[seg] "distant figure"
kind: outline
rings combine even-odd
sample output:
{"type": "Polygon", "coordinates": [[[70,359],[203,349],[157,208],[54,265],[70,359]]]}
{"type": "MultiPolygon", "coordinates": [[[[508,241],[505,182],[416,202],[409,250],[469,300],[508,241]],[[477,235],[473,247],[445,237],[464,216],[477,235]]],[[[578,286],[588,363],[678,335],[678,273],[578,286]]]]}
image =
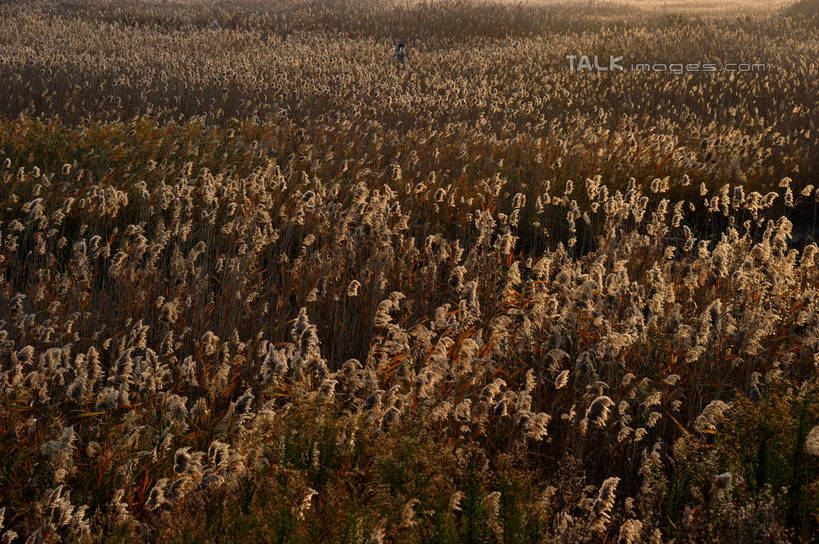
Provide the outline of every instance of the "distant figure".
{"type": "Polygon", "coordinates": [[[409,56],[405,42],[404,38],[401,38],[398,42],[395,49],[394,56],[400,64],[405,60],[409,60],[409,56]]]}
{"type": "Polygon", "coordinates": [[[216,17],[213,17],[211,20],[209,25],[210,29],[215,31],[217,30],[221,30],[221,27],[216,17]]]}

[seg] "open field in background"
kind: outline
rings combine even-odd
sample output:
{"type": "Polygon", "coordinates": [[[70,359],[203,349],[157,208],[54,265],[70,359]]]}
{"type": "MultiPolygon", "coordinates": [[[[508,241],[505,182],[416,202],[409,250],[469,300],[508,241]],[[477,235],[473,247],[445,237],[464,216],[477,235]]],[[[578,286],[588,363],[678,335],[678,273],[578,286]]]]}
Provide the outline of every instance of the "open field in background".
{"type": "Polygon", "coordinates": [[[96,1],[0,2],[0,541],[5,542],[691,542],[813,542],[819,529],[819,181],[818,3],[747,2],[726,8],[705,2],[552,3],[317,1],[96,1]],[[578,73],[569,71],[568,54],[633,55],[635,62],[765,62],[767,70],[754,73],[578,73]],[[406,36],[410,59],[401,65],[391,55],[398,37],[406,36]]]}

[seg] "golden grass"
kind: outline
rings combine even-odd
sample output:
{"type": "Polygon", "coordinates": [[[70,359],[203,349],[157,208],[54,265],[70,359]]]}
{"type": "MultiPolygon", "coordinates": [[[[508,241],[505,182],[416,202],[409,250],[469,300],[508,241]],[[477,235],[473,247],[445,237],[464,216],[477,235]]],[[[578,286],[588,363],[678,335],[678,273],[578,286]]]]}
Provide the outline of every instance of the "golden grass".
{"type": "Polygon", "coordinates": [[[815,59],[819,48],[812,22],[782,12],[716,13],[703,3],[686,4],[683,15],[646,3],[583,6],[468,2],[126,2],[122,1],[0,3],[0,530],[2,542],[702,542],[809,542],[819,527],[819,269],[815,59]],[[770,71],[746,74],[572,73],[564,55],[634,53],[647,60],[767,62],[770,71]],[[411,59],[399,65],[391,56],[397,36],[406,36],[411,59]]]}

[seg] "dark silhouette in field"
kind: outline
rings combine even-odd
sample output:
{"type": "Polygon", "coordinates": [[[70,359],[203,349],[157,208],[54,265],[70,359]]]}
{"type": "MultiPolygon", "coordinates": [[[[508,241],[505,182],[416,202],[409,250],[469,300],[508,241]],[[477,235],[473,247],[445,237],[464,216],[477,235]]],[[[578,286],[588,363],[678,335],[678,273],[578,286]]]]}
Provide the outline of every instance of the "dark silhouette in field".
{"type": "Polygon", "coordinates": [[[394,56],[399,63],[403,63],[405,60],[409,60],[409,54],[406,45],[405,40],[403,37],[399,39],[394,52],[394,56]]]}

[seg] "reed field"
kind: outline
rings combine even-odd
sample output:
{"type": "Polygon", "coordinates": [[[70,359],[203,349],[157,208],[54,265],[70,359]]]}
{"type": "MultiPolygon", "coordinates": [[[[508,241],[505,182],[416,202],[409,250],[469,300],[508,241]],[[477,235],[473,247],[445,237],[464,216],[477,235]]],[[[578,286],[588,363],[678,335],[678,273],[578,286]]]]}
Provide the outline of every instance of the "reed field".
{"type": "Polygon", "coordinates": [[[819,2],[592,1],[391,0],[0,0],[0,543],[572,543],[819,542],[819,2]],[[567,56],[619,57],[624,71],[573,70],[567,56]],[[632,63],[718,66],[716,71],[630,70],[632,63]]]}

